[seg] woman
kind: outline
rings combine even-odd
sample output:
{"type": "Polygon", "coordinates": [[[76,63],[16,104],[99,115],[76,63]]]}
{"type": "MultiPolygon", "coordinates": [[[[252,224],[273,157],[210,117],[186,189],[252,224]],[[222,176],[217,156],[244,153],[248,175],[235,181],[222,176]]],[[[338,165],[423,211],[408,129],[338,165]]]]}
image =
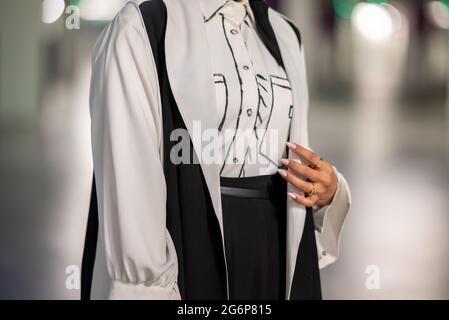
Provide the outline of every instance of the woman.
{"type": "Polygon", "coordinates": [[[343,177],[328,163],[308,149],[307,115],[308,101],[303,50],[299,33],[292,23],[259,0],[242,1],[216,0],[151,0],[130,2],[103,32],[94,49],[91,94],[92,138],[95,179],[82,269],[82,299],[88,299],[90,295],[98,225],[101,248],[105,253],[110,282],[109,299],[321,299],[319,268],[334,262],[338,257],[340,232],[350,205],[349,189],[343,177]]]}

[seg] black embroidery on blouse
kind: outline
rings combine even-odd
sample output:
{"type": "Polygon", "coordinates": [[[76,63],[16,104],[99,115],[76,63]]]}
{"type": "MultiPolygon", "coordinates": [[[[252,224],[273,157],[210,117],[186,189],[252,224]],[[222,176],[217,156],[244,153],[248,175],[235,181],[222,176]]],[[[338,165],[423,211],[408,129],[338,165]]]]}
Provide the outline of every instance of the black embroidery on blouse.
{"type": "Polygon", "coordinates": [[[235,69],[239,80],[240,92],[240,104],[239,109],[236,126],[233,138],[227,151],[226,150],[226,155],[224,161],[224,162],[220,171],[221,175],[225,167],[231,149],[236,137],[237,132],[238,128],[239,130],[240,118],[242,114],[243,106],[243,83],[239,70],[238,64],[232,47],[229,41],[228,36],[226,33],[225,22],[225,18],[223,14],[220,14],[222,18],[222,28],[227,43],[234,62],[235,69]]]}
{"type": "Polygon", "coordinates": [[[217,10],[215,10],[209,18],[204,17],[204,22],[206,23],[212,19],[226,4],[225,2],[224,4],[220,6],[217,10]]]}
{"type": "Polygon", "coordinates": [[[243,163],[239,174],[239,178],[246,177],[245,167],[246,163],[246,160],[250,149],[248,148],[250,147],[248,147],[245,154],[244,159],[244,163],[243,163]]]}
{"type": "Polygon", "coordinates": [[[223,85],[225,89],[225,106],[223,116],[218,128],[218,131],[221,132],[223,128],[227,115],[229,100],[229,94],[228,87],[227,83],[226,78],[223,74],[219,73],[218,74],[214,74],[214,77],[219,80],[215,80],[215,84],[223,84],[223,85]]]}
{"type": "MultiPolygon", "coordinates": [[[[289,78],[276,76],[274,75],[270,75],[270,81],[269,79],[271,91],[271,105],[269,109],[269,113],[260,143],[259,150],[259,154],[273,164],[273,165],[278,166],[278,159],[271,159],[262,149],[271,120],[273,112],[275,107],[279,107],[276,103],[276,99],[275,88],[276,87],[284,89],[291,91],[290,83],[288,79],[289,78]]],[[[263,125],[265,119],[262,114],[258,114],[258,118],[260,122],[259,126],[263,125]]],[[[291,105],[288,114],[290,120],[290,114],[292,109],[291,105]]],[[[257,75],[262,79],[267,80],[262,75],[257,75]]],[[[277,113],[281,110],[276,110],[277,113]]],[[[262,101],[264,99],[259,99],[262,101]]]]}

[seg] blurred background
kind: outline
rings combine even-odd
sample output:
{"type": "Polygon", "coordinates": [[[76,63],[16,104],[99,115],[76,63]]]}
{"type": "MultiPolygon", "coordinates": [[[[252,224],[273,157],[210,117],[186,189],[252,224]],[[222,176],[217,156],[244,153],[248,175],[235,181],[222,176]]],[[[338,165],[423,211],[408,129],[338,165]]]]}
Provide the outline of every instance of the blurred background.
{"type": "MultiPolygon", "coordinates": [[[[310,116],[311,144],[325,158],[334,163],[346,177],[352,189],[353,207],[343,235],[341,259],[321,273],[324,299],[449,299],[449,129],[449,0],[358,1],[353,0],[276,0],[269,3],[293,20],[300,28],[306,52],[311,99],[310,116]]],[[[92,167],[90,149],[90,122],[88,108],[90,77],[90,52],[101,30],[126,2],[122,0],[0,0],[0,299],[79,299],[77,271],[80,264],[89,202],[92,167]]]]}

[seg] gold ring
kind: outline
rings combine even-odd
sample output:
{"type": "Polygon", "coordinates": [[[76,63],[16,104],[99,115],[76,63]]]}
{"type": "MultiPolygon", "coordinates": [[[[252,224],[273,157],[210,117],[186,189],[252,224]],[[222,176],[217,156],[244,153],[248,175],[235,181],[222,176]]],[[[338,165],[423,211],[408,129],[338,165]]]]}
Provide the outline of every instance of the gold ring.
{"type": "Polygon", "coordinates": [[[312,183],[312,189],[308,194],[308,196],[312,196],[316,194],[317,194],[318,190],[317,189],[317,185],[314,183],[312,183]]]}
{"type": "Polygon", "coordinates": [[[311,164],[310,167],[311,168],[315,170],[319,170],[321,166],[321,164],[323,160],[323,158],[320,158],[318,162],[315,164],[311,164]]]}

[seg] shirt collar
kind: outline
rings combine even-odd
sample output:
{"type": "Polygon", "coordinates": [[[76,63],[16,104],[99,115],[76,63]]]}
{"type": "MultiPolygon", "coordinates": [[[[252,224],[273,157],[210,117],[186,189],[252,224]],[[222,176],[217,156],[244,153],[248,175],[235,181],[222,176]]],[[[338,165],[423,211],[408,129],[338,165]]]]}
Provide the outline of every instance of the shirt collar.
{"type": "MultiPolygon", "coordinates": [[[[200,6],[202,10],[205,20],[206,21],[210,20],[217,12],[226,5],[226,3],[230,1],[235,1],[233,0],[200,0],[200,6]]],[[[241,0],[244,4],[246,8],[248,14],[252,21],[256,21],[254,19],[254,15],[250,5],[249,0],[241,0]]]]}

